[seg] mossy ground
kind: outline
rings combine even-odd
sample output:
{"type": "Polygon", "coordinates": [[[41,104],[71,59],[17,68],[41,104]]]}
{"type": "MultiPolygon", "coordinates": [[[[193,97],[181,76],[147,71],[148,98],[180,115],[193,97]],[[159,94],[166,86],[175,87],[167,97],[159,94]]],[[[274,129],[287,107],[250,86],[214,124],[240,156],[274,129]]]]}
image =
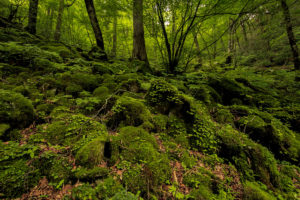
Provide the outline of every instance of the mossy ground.
{"type": "Polygon", "coordinates": [[[294,72],[275,68],[239,68],[232,70],[219,69],[218,72],[199,71],[173,77],[158,77],[144,72],[139,63],[122,61],[100,62],[90,56],[88,60],[83,56],[88,52],[81,53],[60,43],[46,42],[28,34],[23,34],[18,30],[0,28],[0,157],[0,198],[5,198],[94,199],[233,199],[270,200],[299,199],[299,188],[300,134],[299,130],[300,92],[299,84],[293,81],[294,72]]]}

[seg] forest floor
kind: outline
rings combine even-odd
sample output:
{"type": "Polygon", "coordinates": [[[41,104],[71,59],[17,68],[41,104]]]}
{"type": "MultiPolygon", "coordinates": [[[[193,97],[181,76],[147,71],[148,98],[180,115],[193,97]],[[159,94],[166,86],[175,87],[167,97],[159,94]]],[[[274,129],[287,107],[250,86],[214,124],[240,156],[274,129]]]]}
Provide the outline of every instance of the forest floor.
{"type": "Polygon", "coordinates": [[[121,61],[117,60],[101,61],[98,51],[79,51],[62,43],[44,40],[15,28],[0,28],[0,199],[130,199],[190,199],[201,200],[214,199],[283,200],[300,198],[300,84],[294,81],[295,73],[290,67],[283,66],[264,68],[243,67],[229,68],[218,68],[194,71],[174,76],[155,75],[143,73],[143,65],[138,62],[121,61]]]}

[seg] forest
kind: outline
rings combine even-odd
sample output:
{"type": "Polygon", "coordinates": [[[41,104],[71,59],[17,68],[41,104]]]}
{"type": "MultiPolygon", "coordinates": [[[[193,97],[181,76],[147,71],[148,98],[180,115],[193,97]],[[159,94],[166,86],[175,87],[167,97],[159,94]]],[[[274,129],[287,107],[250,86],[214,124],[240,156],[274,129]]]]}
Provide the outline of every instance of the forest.
{"type": "Polygon", "coordinates": [[[300,196],[300,62],[299,54],[300,36],[300,0],[0,0],[0,199],[32,200],[36,199],[91,200],[97,199],[106,200],[299,200],[300,196]]]}

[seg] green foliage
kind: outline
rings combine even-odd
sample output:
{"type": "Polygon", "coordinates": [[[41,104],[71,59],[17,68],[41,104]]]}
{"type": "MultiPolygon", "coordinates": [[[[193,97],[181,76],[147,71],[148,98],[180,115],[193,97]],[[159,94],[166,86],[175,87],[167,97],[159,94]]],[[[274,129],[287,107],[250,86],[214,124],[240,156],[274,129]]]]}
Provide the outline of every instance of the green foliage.
{"type": "Polygon", "coordinates": [[[4,143],[0,142],[0,194],[1,198],[15,198],[21,195],[29,190],[29,189],[37,184],[40,177],[39,170],[33,166],[28,164],[28,159],[33,159],[37,155],[38,147],[30,145],[19,146],[19,144],[14,142],[4,143]]]}
{"type": "Polygon", "coordinates": [[[146,191],[145,184],[149,183],[150,187],[154,187],[163,183],[167,180],[169,180],[170,174],[170,170],[169,161],[165,154],[159,154],[155,138],[148,133],[144,130],[140,128],[130,127],[125,127],[120,130],[119,141],[118,141],[121,149],[120,156],[124,161],[122,165],[120,164],[119,166],[124,169],[128,169],[126,172],[127,176],[128,188],[130,184],[131,191],[135,193],[140,190],[142,191],[146,191]],[[130,171],[129,167],[131,163],[140,163],[131,169],[130,171]],[[137,176],[145,177],[142,179],[136,179],[133,177],[139,177],[137,176]]]}

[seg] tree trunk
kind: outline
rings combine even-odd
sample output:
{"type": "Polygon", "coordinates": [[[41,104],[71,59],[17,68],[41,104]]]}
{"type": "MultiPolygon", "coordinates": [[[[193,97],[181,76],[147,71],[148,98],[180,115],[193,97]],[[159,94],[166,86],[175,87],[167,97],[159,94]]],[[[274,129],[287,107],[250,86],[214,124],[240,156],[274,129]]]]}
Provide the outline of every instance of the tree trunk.
{"type": "Polygon", "coordinates": [[[64,4],[64,0],[60,0],[59,7],[58,15],[57,19],[56,28],[54,36],[54,40],[57,41],[61,40],[60,39],[61,33],[61,29],[63,14],[65,5],[64,4]]]}
{"type": "Polygon", "coordinates": [[[146,51],[144,34],[143,17],[143,0],[133,0],[133,58],[136,59],[143,61],[147,63],[148,63],[148,60],[146,51]]]}
{"type": "Polygon", "coordinates": [[[296,42],[296,40],[294,36],[290,13],[288,6],[286,2],[286,0],[280,0],[281,2],[281,6],[283,10],[284,17],[284,21],[286,25],[286,29],[289,41],[290,46],[293,56],[294,66],[295,70],[300,70],[300,64],[298,48],[296,42]]]}
{"type": "Polygon", "coordinates": [[[104,43],[101,30],[99,26],[98,20],[96,14],[95,8],[94,5],[93,0],[85,0],[86,7],[90,20],[94,33],[96,40],[97,45],[104,53],[104,43]]]}
{"type": "Polygon", "coordinates": [[[198,62],[198,66],[200,66],[201,68],[202,64],[202,59],[200,46],[198,41],[197,34],[194,34],[194,42],[196,47],[198,62]]]}
{"type": "Polygon", "coordinates": [[[50,12],[50,17],[49,22],[47,26],[47,31],[48,29],[46,36],[47,40],[48,39],[52,37],[53,25],[54,11],[51,7],[50,12]]]}
{"type": "Polygon", "coordinates": [[[28,26],[26,28],[27,31],[32,34],[36,34],[36,25],[37,21],[38,7],[38,0],[30,0],[29,10],[28,17],[28,26]]]}
{"type": "Polygon", "coordinates": [[[230,17],[229,24],[229,33],[228,38],[229,36],[228,41],[228,55],[226,59],[226,64],[232,64],[233,57],[232,59],[232,57],[234,45],[233,30],[234,29],[232,20],[230,17]]]}
{"type": "Polygon", "coordinates": [[[112,56],[115,57],[116,57],[117,51],[117,13],[114,17],[113,22],[113,41],[112,56]]]}

